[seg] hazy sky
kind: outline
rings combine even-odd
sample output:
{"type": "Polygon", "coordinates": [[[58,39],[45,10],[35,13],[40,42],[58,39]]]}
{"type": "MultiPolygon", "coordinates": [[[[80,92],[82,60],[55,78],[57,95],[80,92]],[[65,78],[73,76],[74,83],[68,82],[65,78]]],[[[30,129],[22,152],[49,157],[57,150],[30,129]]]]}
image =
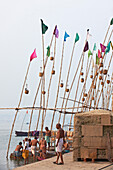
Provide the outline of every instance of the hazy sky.
{"type": "MultiPolygon", "coordinates": [[[[72,66],[73,70],[76,69],[77,64],[76,64],[80,56],[85,40],[87,27],[92,35],[90,39],[90,48],[92,49],[95,42],[99,45],[100,42],[103,42],[108,26],[113,15],[113,0],[97,0],[93,1],[89,0],[32,0],[0,0],[0,107],[8,107],[17,106],[19,99],[21,90],[27,67],[29,62],[29,58],[35,47],[36,49],[38,58],[33,60],[30,69],[27,82],[30,90],[30,94],[26,97],[24,94],[22,105],[28,105],[32,106],[37,85],[38,85],[39,79],[38,73],[39,73],[40,66],[42,63],[42,49],[41,32],[40,19],[43,18],[44,22],[49,28],[45,36],[45,48],[49,45],[54,27],[57,23],[59,31],[59,38],[57,41],[56,63],[55,70],[56,68],[56,73],[52,87],[55,85],[58,80],[59,68],[62,46],[63,38],[65,30],[70,36],[65,45],[64,62],[65,67],[63,69],[62,78],[65,80],[66,73],[72,49],[73,42],[77,31],[81,39],[80,40],[77,45],[75,54],[74,65],[72,66]]],[[[47,68],[47,73],[49,76],[50,69],[52,65],[50,61],[47,68]]],[[[54,88],[52,88],[51,97],[51,103],[54,96],[54,88]]],[[[73,76],[71,76],[70,79],[71,80],[73,76]]],[[[39,105],[38,102],[37,100],[37,105],[39,105]]],[[[46,76],[46,81],[48,78],[46,76]]]]}

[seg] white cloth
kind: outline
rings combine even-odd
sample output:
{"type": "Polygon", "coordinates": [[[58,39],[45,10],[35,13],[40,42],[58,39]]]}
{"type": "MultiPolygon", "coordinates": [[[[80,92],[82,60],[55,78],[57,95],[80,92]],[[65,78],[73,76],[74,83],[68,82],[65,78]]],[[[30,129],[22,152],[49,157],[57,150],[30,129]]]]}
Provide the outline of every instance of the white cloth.
{"type": "Polygon", "coordinates": [[[31,151],[34,156],[36,153],[36,146],[31,146],[31,151]]]}
{"type": "Polygon", "coordinates": [[[27,141],[25,141],[24,148],[24,150],[26,146],[26,150],[29,150],[29,142],[27,141]]]}
{"type": "MultiPolygon", "coordinates": [[[[62,152],[63,144],[63,138],[60,138],[58,145],[56,148],[56,152],[62,152]]],[[[58,140],[59,139],[56,139],[56,145],[58,140]]]]}

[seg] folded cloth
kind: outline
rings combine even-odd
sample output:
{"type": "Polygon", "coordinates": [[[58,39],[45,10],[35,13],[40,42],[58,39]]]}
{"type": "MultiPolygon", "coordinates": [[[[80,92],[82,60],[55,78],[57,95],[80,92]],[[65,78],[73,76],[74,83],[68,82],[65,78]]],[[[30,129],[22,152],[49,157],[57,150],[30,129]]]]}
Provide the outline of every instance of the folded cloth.
{"type": "MultiPolygon", "coordinates": [[[[60,138],[58,145],[56,148],[56,152],[62,152],[63,144],[63,138],[60,138]]],[[[56,139],[56,145],[58,140],[59,139],[56,139]]]]}
{"type": "Polygon", "coordinates": [[[36,146],[31,146],[31,151],[34,156],[36,153],[36,146]]]}
{"type": "Polygon", "coordinates": [[[47,143],[50,143],[50,136],[45,136],[45,139],[47,143]]]}

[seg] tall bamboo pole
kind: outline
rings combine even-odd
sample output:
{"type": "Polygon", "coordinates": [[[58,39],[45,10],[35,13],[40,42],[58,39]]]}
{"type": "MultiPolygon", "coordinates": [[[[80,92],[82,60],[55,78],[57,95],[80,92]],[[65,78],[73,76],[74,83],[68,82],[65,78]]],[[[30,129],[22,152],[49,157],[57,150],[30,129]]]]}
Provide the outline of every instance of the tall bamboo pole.
{"type": "MultiPolygon", "coordinates": [[[[40,88],[41,82],[43,80],[40,79],[37,90],[35,96],[33,104],[33,108],[35,105],[38,93],[40,88]]],[[[29,136],[29,134],[32,120],[33,113],[33,109],[31,112],[30,120],[29,127],[28,138],[29,136]]],[[[46,56],[46,58],[44,66],[43,74],[44,74],[46,66],[48,60],[48,56],[46,56]]],[[[51,48],[53,40],[54,35],[52,35],[51,43],[50,44],[50,48],[51,48]]]]}
{"type": "MultiPolygon", "coordinates": [[[[74,42],[72,52],[70,60],[69,69],[68,70],[66,82],[64,94],[63,98],[65,98],[67,85],[68,83],[69,76],[72,62],[74,52],[75,46],[75,40],[74,42]]],[[[59,123],[61,118],[61,114],[60,112],[59,117],[58,123],[59,123]]],[[[64,99],[63,99],[61,108],[62,107],[63,108],[64,103],[64,99]]],[[[62,111],[62,110],[61,109],[61,111],[62,111]]]]}
{"type": "MultiPolygon", "coordinates": [[[[29,60],[29,63],[27,69],[26,75],[24,81],[21,93],[19,102],[18,107],[19,109],[22,99],[23,93],[25,86],[28,74],[31,62],[29,60]]],[[[14,126],[17,116],[18,112],[18,109],[15,114],[15,115],[12,126],[10,134],[10,138],[9,139],[7,153],[6,157],[8,160],[8,156],[10,145],[11,139],[14,126]]]]}
{"type": "MultiPolygon", "coordinates": [[[[63,41],[62,54],[61,60],[60,71],[58,85],[57,90],[57,94],[55,104],[55,108],[56,108],[58,100],[59,90],[60,85],[59,87],[59,85],[61,80],[61,76],[63,63],[63,59],[64,49],[64,45],[65,41],[63,41]]],[[[55,114],[55,110],[53,113],[53,115],[51,125],[51,130],[52,130],[54,118],[55,114]]]]}

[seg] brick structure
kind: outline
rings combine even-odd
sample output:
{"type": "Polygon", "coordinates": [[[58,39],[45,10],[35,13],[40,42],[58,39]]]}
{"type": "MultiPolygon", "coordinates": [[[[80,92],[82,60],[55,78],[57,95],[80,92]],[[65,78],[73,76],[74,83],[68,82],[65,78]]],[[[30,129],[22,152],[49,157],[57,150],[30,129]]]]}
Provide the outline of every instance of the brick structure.
{"type": "Polygon", "coordinates": [[[80,158],[85,160],[88,158],[92,159],[93,162],[95,158],[96,159],[106,159],[110,160],[113,159],[113,112],[102,110],[93,110],[93,111],[82,113],[76,114],[74,118],[74,124],[73,143],[73,149],[74,147],[73,156],[73,160],[76,161],[80,158]]]}

